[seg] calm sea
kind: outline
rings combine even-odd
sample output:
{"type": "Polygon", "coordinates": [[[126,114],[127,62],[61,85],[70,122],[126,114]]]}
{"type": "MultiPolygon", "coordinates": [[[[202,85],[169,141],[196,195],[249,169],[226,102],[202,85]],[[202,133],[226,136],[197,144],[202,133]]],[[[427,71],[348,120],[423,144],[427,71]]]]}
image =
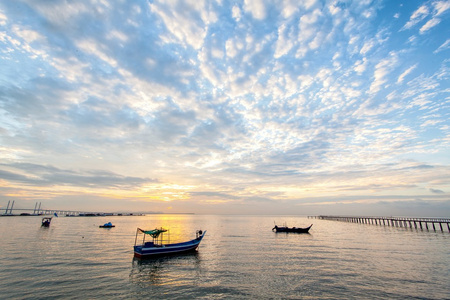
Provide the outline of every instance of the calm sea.
{"type": "Polygon", "coordinates": [[[149,215],[143,216],[89,217],[54,217],[50,228],[40,228],[41,217],[0,217],[0,299],[243,299],[450,299],[450,233],[310,219],[294,216],[233,216],[211,215],[149,215]],[[194,238],[196,229],[208,231],[197,253],[142,261],[133,259],[132,245],[134,245],[136,228],[151,229],[160,226],[170,228],[171,243],[194,238]],[[314,224],[309,234],[275,233],[271,231],[275,222],[299,227],[314,224]],[[110,221],[117,226],[111,229],[102,229],[97,226],[110,221]]]}

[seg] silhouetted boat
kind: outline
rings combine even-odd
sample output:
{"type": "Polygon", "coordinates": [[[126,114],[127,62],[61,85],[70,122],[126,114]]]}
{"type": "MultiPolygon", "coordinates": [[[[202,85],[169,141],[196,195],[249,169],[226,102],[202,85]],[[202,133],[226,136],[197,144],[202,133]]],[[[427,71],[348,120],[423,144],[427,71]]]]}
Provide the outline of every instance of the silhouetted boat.
{"type": "Polygon", "coordinates": [[[309,227],[303,228],[292,227],[292,228],[286,226],[280,226],[280,227],[276,225],[275,226],[272,230],[272,231],[279,232],[284,232],[301,233],[308,233],[313,224],[312,223],[309,227]]]}
{"type": "Polygon", "coordinates": [[[42,222],[41,226],[45,227],[49,227],[52,219],[51,217],[44,217],[43,219],[42,217],[42,222]]]}
{"type": "Polygon", "coordinates": [[[186,242],[176,243],[170,244],[169,241],[163,238],[164,233],[169,231],[163,228],[151,230],[144,230],[137,228],[135,243],[134,248],[134,256],[138,258],[146,258],[164,255],[184,253],[186,252],[195,251],[198,247],[204,236],[207,231],[198,230],[196,233],[196,238],[192,240],[186,242]],[[139,234],[143,234],[142,243],[138,245],[137,243],[139,234]],[[150,236],[152,239],[152,241],[146,242],[145,240],[146,236],[150,236]]]}

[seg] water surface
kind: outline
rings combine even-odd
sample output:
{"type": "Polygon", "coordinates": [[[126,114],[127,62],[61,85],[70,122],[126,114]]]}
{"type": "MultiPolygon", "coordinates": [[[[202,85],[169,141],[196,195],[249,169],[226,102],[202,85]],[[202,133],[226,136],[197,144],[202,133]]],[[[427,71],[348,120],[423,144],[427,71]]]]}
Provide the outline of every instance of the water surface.
{"type": "Polygon", "coordinates": [[[0,299],[37,299],[52,298],[65,299],[96,298],[125,299],[183,299],[187,298],[212,299],[248,298],[269,299],[393,299],[449,299],[450,257],[450,233],[310,219],[294,216],[230,216],[208,215],[149,215],[143,216],[87,217],[54,217],[50,228],[40,227],[41,217],[0,217],[0,299]],[[136,228],[151,229],[160,226],[170,228],[171,243],[194,238],[196,229],[208,230],[197,253],[141,261],[133,259],[132,246],[134,245],[136,228]],[[275,221],[298,227],[314,224],[309,234],[275,233],[271,231],[275,221]],[[115,224],[116,228],[106,229],[97,227],[109,221],[115,224]]]}

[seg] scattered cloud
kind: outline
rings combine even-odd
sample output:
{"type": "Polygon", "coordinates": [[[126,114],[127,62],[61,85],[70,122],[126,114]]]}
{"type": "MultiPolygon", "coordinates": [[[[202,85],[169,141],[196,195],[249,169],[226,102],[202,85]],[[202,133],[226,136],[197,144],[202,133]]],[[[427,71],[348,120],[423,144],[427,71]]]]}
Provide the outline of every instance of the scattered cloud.
{"type": "Polygon", "coordinates": [[[262,1],[175,1],[47,2],[24,0],[0,3],[0,163],[0,196],[1,200],[46,201],[60,207],[103,207],[108,200],[117,209],[130,205],[141,210],[211,213],[294,213],[306,208],[311,214],[347,205],[364,209],[396,207],[393,203],[429,203],[432,208],[439,201],[447,202],[450,179],[448,150],[450,145],[449,84],[447,17],[450,7],[449,1],[429,1],[408,5],[388,1],[322,2],[314,0],[270,2],[262,1]]]}

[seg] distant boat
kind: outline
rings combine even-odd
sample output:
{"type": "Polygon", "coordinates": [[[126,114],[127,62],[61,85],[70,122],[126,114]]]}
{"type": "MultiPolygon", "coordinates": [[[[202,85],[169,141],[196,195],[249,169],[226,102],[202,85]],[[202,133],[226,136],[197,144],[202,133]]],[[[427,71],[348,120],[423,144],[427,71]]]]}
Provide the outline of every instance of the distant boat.
{"type": "Polygon", "coordinates": [[[144,230],[137,228],[135,243],[134,248],[134,256],[138,258],[146,258],[159,256],[164,255],[184,253],[196,250],[203,238],[206,232],[207,231],[197,230],[195,239],[186,242],[176,243],[170,244],[169,241],[164,239],[164,234],[169,231],[163,228],[151,230],[144,230]],[[142,244],[138,244],[138,235],[143,234],[142,244]],[[152,241],[145,241],[146,236],[152,237],[152,241]]]}
{"type": "Polygon", "coordinates": [[[98,226],[101,228],[112,228],[116,226],[114,225],[110,222],[107,223],[106,223],[103,225],[98,226]]]}
{"type": "Polygon", "coordinates": [[[41,226],[44,227],[49,227],[52,219],[52,217],[44,217],[43,219],[42,217],[42,222],[41,226]]]}
{"type": "Polygon", "coordinates": [[[304,228],[292,227],[293,228],[288,227],[285,225],[280,227],[276,225],[275,226],[272,230],[272,231],[279,232],[284,232],[301,233],[308,233],[313,224],[312,224],[308,227],[304,228]]]}

